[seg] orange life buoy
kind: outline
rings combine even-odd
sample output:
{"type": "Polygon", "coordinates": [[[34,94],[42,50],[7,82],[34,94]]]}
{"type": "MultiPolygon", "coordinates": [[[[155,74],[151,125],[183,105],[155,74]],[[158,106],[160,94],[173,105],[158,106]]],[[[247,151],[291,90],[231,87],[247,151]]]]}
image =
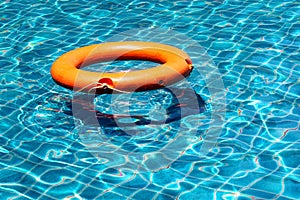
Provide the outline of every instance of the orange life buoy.
{"type": "Polygon", "coordinates": [[[174,83],[189,75],[192,69],[192,62],[189,56],[184,52],[172,46],[150,42],[127,41],[125,42],[111,42],[87,46],[76,49],[66,53],[59,57],[53,64],[51,70],[52,77],[56,83],[67,88],[84,91],[88,91],[97,88],[97,93],[105,93],[105,87],[114,90],[125,91],[129,92],[136,91],[141,91],[160,88],[174,83]],[[162,64],[155,67],[141,70],[135,70],[127,72],[118,72],[114,73],[100,72],[94,72],[80,69],[85,66],[103,61],[112,61],[114,60],[143,60],[155,62],[162,64]]]}

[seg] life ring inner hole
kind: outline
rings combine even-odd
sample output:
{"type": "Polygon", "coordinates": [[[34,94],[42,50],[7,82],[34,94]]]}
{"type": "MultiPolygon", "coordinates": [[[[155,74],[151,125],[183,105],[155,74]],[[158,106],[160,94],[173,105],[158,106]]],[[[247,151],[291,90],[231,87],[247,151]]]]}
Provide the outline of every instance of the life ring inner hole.
{"type": "Polygon", "coordinates": [[[104,73],[108,73],[125,72],[137,70],[141,70],[151,68],[157,66],[157,64],[162,64],[162,63],[150,61],[148,60],[140,60],[134,59],[136,60],[122,60],[104,61],[100,61],[95,63],[85,62],[84,62],[76,68],[78,68],[87,71],[97,72],[104,73]]]}

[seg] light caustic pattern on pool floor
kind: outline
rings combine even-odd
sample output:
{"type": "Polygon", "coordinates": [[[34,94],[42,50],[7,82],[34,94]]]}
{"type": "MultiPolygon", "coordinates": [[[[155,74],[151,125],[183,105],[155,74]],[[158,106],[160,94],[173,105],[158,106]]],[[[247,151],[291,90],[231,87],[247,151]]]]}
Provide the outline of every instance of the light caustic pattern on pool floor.
{"type": "MultiPolygon", "coordinates": [[[[265,1],[182,1],[178,2],[156,1],[151,2],[127,1],[94,1],[43,1],[3,1],[0,5],[1,16],[0,63],[0,103],[0,145],[0,199],[13,198],[34,199],[166,199],[300,199],[300,136],[299,132],[300,104],[300,51],[300,4],[296,1],[281,1],[277,0],[265,1]],[[126,170],[121,168],[112,168],[110,164],[98,159],[80,139],[73,120],[71,106],[72,92],[56,85],[48,74],[52,63],[61,54],[77,47],[104,41],[117,34],[132,29],[147,29],[156,27],[167,30],[174,30],[184,34],[196,41],[204,48],[221,73],[226,93],[226,116],[222,131],[216,145],[208,155],[199,159],[197,151],[203,143],[202,137],[209,127],[210,105],[210,94],[205,88],[205,74],[190,77],[191,81],[204,86],[195,88],[208,104],[208,110],[196,118],[186,118],[181,120],[188,126],[186,132],[193,128],[192,119],[200,122],[197,132],[198,141],[193,143],[168,167],[154,172],[126,170]]],[[[158,130],[154,126],[148,130],[160,134],[176,128],[176,121],[168,124],[158,130]]],[[[183,42],[169,35],[168,42],[180,48],[186,48],[183,42]]],[[[129,137],[111,134],[112,140],[117,137],[120,141],[129,137]]],[[[163,141],[172,140],[172,134],[169,134],[163,141]]],[[[136,39],[144,37],[137,32],[136,39]]],[[[138,141],[130,141],[134,144],[138,145],[138,141]]]]}

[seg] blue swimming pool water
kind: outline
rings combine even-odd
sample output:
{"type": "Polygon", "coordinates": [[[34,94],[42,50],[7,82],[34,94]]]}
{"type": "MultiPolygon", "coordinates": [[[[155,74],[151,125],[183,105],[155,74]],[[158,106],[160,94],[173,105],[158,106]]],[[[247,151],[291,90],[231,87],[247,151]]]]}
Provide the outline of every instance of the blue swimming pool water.
{"type": "MultiPolygon", "coordinates": [[[[275,0],[263,1],[158,1],[54,1],[7,1],[0,2],[0,88],[0,195],[1,199],[280,199],[300,199],[300,137],[299,132],[300,106],[300,51],[300,2],[290,0],[284,1],[275,0]],[[176,84],[167,90],[161,90],[132,94],[108,95],[92,97],[73,92],[55,84],[49,72],[52,63],[62,54],[78,47],[101,42],[132,39],[154,41],[173,45],[188,52],[194,63],[195,69],[186,82],[176,84]],[[117,118],[117,125],[108,117],[90,121],[83,116],[89,116],[86,108],[91,99],[100,113],[112,114],[116,113],[142,116],[142,118],[117,118]],[[182,102],[188,102],[179,109],[171,93],[181,90],[182,102]],[[198,95],[206,102],[206,106],[199,100],[198,95]],[[214,146],[208,145],[210,140],[214,146]]],[[[151,63],[123,62],[124,69],[148,67],[151,63]]],[[[118,63],[111,63],[110,70],[118,70],[118,63]]]]}

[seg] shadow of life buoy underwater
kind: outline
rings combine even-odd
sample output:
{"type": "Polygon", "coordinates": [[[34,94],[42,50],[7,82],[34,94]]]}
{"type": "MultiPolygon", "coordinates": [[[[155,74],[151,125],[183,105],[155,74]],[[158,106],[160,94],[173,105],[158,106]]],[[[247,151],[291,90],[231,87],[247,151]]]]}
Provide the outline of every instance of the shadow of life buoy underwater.
{"type": "MultiPolygon", "coordinates": [[[[171,97],[170,100],[171,101],[166,109],[166,114],[162,119],[156,120],[150,117],[147,112],[145,115],[132,114],[128,113],[129,114],[108,113],[102,112],[95,106],[93,101],[86,101],[86,98],[83,96],[78,96],[75,101],[68,104],[69,109],[72,110],[72,106],[77,107],[86,108],[85,110],[86,114],[82,115],[87,117],[89,116],[93,118],[89,120],[88,118],[83,119],[85,122],[85,124],[94,124],[90,122],[95,122],[94,118],[96,118],[100,126],[105,127],[111,127],[145,125],[156,125],[167,124],[175,121],[180,120],[186,116],[195,115],[205,112],[206,108],[206,104],[202,97],[193,90],[188,88],[186,89],[174,88],[167,88],[157,89],[162,91],[165,93],[169,93],[171,97]],[[130,118],[134,119],[134,122],[128,122],[130,123],[123,122],[125,118],[130,118]],[[197,102],[196,104],[193,102],[197,102]]],[[[158,99],[158,103],[163,104],[164,99],[158,99]]],[[[105,97],[112,103],[110,96],[105,97]]],[[[97,94],[95,98],[97,98],[97,94]]]]}

